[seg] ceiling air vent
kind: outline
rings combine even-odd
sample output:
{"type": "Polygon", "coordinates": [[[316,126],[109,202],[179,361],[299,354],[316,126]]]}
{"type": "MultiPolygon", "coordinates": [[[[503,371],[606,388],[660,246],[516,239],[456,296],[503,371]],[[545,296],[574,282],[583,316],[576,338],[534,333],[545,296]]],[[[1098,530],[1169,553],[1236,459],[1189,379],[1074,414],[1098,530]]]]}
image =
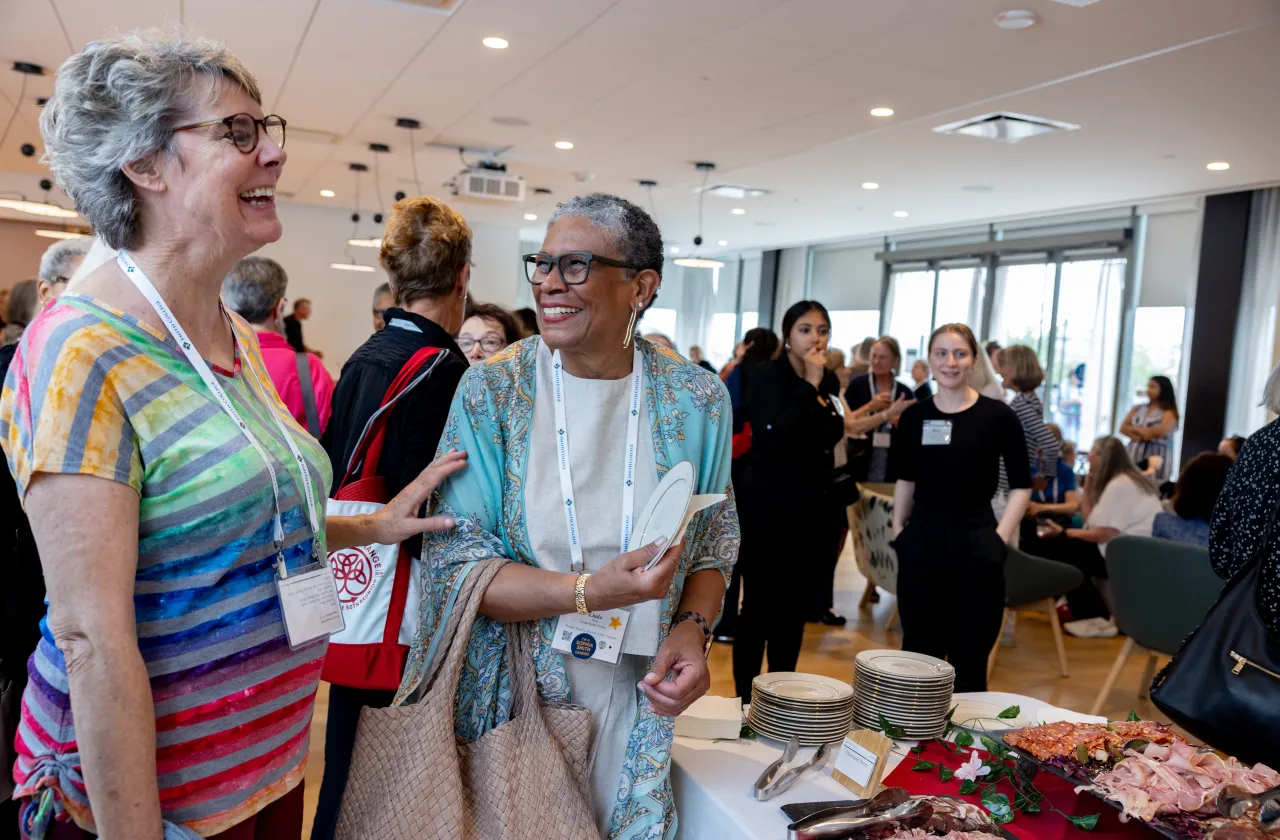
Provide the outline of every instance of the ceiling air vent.
{"type": "Polygon", "coordinates": [[[769,194],[769,190],[742,185],[728,184],[717,184],[704,187],[698,187],[694,189],[695,194],[703,192],[710,196],[732,199],[757,198],[769,194]]]}
{"type": "Polygon", "coordinates": [[[1034,136],[1061,131],[1072,131],[1080,129],[1079,125],[1013,113],[997,112],[966,120],[936,127],[932,130],[939,133],[962,134],[1011,144],[1034,136]]]}

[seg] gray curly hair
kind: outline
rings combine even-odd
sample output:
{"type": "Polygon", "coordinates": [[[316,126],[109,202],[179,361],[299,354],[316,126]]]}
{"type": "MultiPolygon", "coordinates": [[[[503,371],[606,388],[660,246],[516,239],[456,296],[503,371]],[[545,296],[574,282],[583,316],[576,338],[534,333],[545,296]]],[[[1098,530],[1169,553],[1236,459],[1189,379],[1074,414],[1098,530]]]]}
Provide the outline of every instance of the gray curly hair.
{"type": "Polygon", "coordinates": [[[41,112],[41,132],[46,149],[43,159],[82,215],[111,248],[134,248],[138,234],[138,202],[123,167],[130,163],[149,160],[172,151],[173,128],[196,107],[195,95],[202,80],[211,82],[208,102],[216,101],[228,80],[238,85],[259,104],[262,98],[257,82],[241,61],[222,44],[205,38],[187,38],[175,30],[148,29],[89,42],[58,69],[54,94],[41,112]]]}
{"type": "MultiPolygon", "coordinates": [[[[653,269],[661,277],[664,260],[664,249],[660,229],[650,215],[638,206],[618,196],[601,193],[593,193],[588,195],[575,197],[558,204],[548,223],[548,228],[561,219],[580,216],[605,233],[611,245],[619,251],[623,262],[645,269],[653,269]]],[[[627,271],[628,278],[635,276],[636,271],[627,271]]]]}
{"type": "Polygon", "coordinates": [[[37,277],[51,283],[69,280],[72,272],[68,271],[71,262],[77,258],[83,259],[88,253],[94,241],[91,237],[84,236],[75,238],[59,240],[49,247],[42,256],[37,277]]]}

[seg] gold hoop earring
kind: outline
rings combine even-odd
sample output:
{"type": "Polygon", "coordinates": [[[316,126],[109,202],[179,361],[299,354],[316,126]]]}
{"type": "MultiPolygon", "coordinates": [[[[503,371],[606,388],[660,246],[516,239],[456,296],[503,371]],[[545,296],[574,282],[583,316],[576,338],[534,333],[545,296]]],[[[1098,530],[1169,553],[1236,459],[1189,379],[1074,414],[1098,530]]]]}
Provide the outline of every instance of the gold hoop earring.
{"type": "Polygon", "coordinates": [[[629,321],[622,345],[624,349],[628,348],[631,344],[634,334],[637,316],[637,309],[632,309],[629,321]]]}

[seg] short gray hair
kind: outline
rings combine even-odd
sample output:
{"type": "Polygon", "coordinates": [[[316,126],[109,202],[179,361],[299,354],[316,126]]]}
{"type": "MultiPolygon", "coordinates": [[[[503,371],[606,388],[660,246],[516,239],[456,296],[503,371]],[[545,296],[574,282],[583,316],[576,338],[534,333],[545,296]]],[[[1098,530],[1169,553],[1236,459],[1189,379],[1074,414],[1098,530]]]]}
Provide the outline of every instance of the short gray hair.
{"type": "Polygon", "coordinates": [[[251,324],[259,324],[267,321],[279,302],[285,295],[288,279],[283,267],[273,260],[263,257],[251,256],[240,260],[223,281],[222,296],[226,306],[243,317],[251,324]]]}
{"type": "Polygon", "coordinates": [[[372,301],[375,307],[381,296],[385,294],[394,296],[389,283],[383,283],[375,289],[372,301]]]}
{"type": "MultiPolygon", "coordinates": [[[[621,260],[642,270],[651,268],[661,277],[664,260],[664,249],[660,229],[650,215],[638,206],[618,196],[601,193],[592,193],[559,203],[549,219],[548,228],[562,218],[581,217],[606,234],[610,243],[621,254],[621,260]]],[[[628,277],[633,277],[636,271],[628,271],[628,277]]]]}
{"type": "Polygon", "coordinates": [[[46,250],[41,259],[38,278],[50,283],[69,280],[72,272],[68,271],[72,261],[76,259],[84,259],[93,243],[92,237],[84,236],[57,241],[46,250]]]}
{"type": "Polygon", "coordinates": [[[173,149],[174,127],[191,112],[199,81],[211,81],[209,101],[216,101],[228,80],[238,85],[259,104],[262,96],[256,81],[239,59],[222,44],[205,38],[186,38],[177,32],[151,29],[94,40],[64,62],[57,72],[55,91],[43,109],[40,121],[46,151],[43,159],[78,210],[111,248],[133,248],[138,238],[138,201],[122,167],[134,162],[151,160],[173,149]]]}

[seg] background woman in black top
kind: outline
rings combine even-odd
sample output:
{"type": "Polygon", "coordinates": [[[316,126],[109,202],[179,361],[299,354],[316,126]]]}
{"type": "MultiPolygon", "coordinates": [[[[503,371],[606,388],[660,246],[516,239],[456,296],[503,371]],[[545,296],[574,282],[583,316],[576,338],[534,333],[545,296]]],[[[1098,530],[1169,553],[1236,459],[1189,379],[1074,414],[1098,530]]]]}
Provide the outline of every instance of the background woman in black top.
{"type": "Polygon", "coordinates": [[[824,366],[831,323],[825,307],[814,301],[800,301],[784,313],[782,336],[786,346],[780,358],[758,365],[750,374],[746,419],[752,427],[751,459],[737,493],[743,532],[738,564],[743,570],[744,597],[734,649],[734,676],[738,694],[750,698],[752,679],[760,673],[766,646],[770,671],[794,671],[803,637],[805,620],[812,613],[815,590],[825,559],[835,554],[844,519],[844,510],[830,492],[836,445],[843,437],[843,422],[837,410],[840,383],[824,366]]]}
{"type": "MultiPolygon", "coordinates": [[[[890,336],[882,336],[872,347],[870,357],[870,371],[865,375],[852,378],[844,396],[850,409],[856,410],[875,400],[879,403],[875,409],[887,418],[894,417],[893,408],[900,412],[904,407],[903,403],[915,399],[912,390],[895,379],[901,362],[901,356],[898,342],[890,336]],[[891,405],[900,400],[897,406],[891,405]]],[[[892,472],[889,455],[895,424],[891,418],[886,420],[868,434],[871,445],[863,450],[864,454],[854,466],[856,480],[874,482],[892,482],[896,479],[892,472]]]]}
{"type": "Polygon", "coordinates": [[[986,691],[986,659],[999,634],[1005,601],[1004,564],[1007,544],[1015,534],[1030,497],[1031,480],[1022,427],[1012,409],[1002,402],[980,395],[967,382],[980,349],[971,330],[963,324],[947,324],[935,331],[929,341],[929,360],[939,389],[932,399],[918,403],[903,413],[894,442],[893,458],[897,472],[894,515],[895,548],[899,559],[898,586],[899,610],[904,631],[903,649],[948,659],[956,670],[955,691],[986,691]],[[1011,492],[1003,516],[997,525],[990,503],[998,485],[1001,455],[1006,463],[1011,492]]]}

